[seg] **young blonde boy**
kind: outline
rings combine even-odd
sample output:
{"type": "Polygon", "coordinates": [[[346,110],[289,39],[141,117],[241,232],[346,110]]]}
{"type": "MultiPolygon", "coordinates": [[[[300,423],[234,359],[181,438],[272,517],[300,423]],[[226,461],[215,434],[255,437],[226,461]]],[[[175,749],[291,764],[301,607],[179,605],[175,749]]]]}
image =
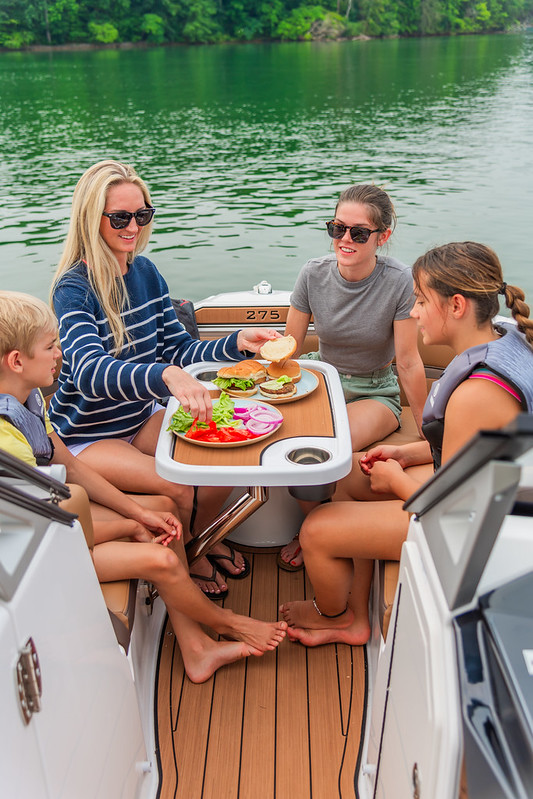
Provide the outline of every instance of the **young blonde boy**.
{"type": "Polygon", "coordinates": [[[156,498],[141,497],[136,501],[121,492],[72,455],[52,428],[40,388],[52,385],[57,362],[61,355],[57,342],[57,321],[51,309],[43,302],[29,295],[16,292],[0,291],[0,447],[31,466],[61,463],[65,465],[69,481],[84,486],[92,500],[100,506],[94,509],[96,543],[113,538],[128,536],[140,541],[153,541],[153,533],[160,537],[162,543],[167,543],[181,532],[181,525],[174,513],[174,505],[163,498],[157,498],[160,510],[154,510],[156,498]],[[103,507],[111,509],[124,518],[117,523],[104,526],[97,523],[103,518],[103,507]]]}
{"type": "Polygon", "coordinates": [[[92,559],[101,582],[133,578],[143,578],[153,583],[166,605],[182,654],[186,671],[192,682],[204,682],[221,666],[252,654],[259,655],[276,648],[286,634],[286,622],[266,622],[235,614],[231,610],[215,606],[191,580],[181,539],[182,528],[171,499],[160,496],[128,496],[117,489],[87,465],[72,455],[50,424],[40,387],[52,386],[57,362],[61,354],[57,341],[57,323],[51,309],[41,301],[24,293],[0,291],[0,447],[32,466],[59,463],[66,467],[68,481],[83,486],[90,499],[95,542],[92,559]],[[221,635],[233,640],[215,641],[202,629],[201,624],[207,625],[221,635]],[[150,542],[164,546],[145,546],[150,542]]]}

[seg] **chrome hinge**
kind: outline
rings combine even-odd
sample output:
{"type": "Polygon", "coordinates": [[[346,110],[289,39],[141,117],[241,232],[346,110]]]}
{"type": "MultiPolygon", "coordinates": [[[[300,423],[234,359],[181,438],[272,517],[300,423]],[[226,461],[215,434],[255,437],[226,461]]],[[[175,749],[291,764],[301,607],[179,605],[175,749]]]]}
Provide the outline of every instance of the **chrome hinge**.
{"type": "Polygon", "coordinates": [[[147,615],[152,615],[155,599],[159,596],[157,588],[151,583],[144,581],[140,581],[139,585],[139,589],[142,598],[144,602],[147,615]]]}
{"type": "Polygon", "coordinates": [[[29,724],[33,713],[41,711],[42,680],[39,661],[35,645],[33,639],[30,637],[20,652],[16,668],[18,695],[20,706],[25,724],[29,724]]]}
{"type": "Polygon", "coordinates": [[[413,766],[412,774],[413,792],[413,799],[420,799],[421,795],[421,789],[420,776],[418,766],[419,765],[415,762],[413,766]]]}

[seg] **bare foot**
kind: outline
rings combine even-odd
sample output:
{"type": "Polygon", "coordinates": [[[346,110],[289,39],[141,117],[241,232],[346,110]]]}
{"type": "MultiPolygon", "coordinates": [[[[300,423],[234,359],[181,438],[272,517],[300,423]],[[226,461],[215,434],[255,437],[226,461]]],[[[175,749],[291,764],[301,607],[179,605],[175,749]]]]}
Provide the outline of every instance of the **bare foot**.
{"type": "Polygon", "coordinates": [[[242,642],[262,652],[273,650],[279,645],[286,635],[287,625],[285,621],[267,622],[244,616],[239,615],[230,611],[226,621],[217,628],[217,632],[225,637],[242,642]]]}
{"type": "Polygon", "coordinates": [[[317,629],[332,629],[336,630],[345,628],[352,624],[354,617],[353,611],[349,607],[337,618],[329,618],[319,614],[311,600],[304,601],[295,601],[286,603],[280,606],[279,610],[289,627],[293,627],[317,629]]]}
{"type": "Polygon", "coordinates": [[[297,535],[294,539],[281,549],[280,554],[280,559],[294,567],[303,566],[303,557],[298,537],[297,535]]]}
{"type": "Polygon", "coordinates": [[[331,628],[315,629],[305,629],[291,626],[288,630],[288,637],[293,642],[297,641],[306,646],[311,647],[332,643],[343,643],[351,645],[364,645],[369,639],[371,630],[368,620],[359,622],[354,622],[346,628],[338,629],[331,628]]]}
{"type": "Polygon", "coordinates": [[[227,591],[227,585],[223,577],[209,561],[205,556],[194,564],[193,571],[190,576],[194,583],[201,589],[204,594],[209,595],[211,594],[216,595],[227,591]]]}
{"type": "Polygon", "coordinates": [[[264,652],[240,641],[221,642],[214,641],[206,634],[205,640],[200,641],[197,647],[182,654],[185,670],[190,680],[194,683],[202,683],[208,680],[215,672],[220,667],[252,655],[261,656],[264,652]]]}

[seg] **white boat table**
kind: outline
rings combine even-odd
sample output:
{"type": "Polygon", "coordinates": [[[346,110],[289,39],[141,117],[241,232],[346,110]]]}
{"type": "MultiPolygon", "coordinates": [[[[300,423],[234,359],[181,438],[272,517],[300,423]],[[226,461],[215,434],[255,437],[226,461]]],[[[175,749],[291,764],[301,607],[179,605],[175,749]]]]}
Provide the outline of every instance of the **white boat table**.
{"type": "MultiPolygon", "coordinates": [[[[189,563],[193,563],[261,506],[268,498],[268,487],[285,486],[302,499],[320,498],[327,493],[327,487],[346,475],[351,469],[352,455],[349,425],[344,397],[337,370],[329,364],[304,359],[299,361],[302,371],[301,398],[274,404],[283,416],[283,422],[276,431],[266,438],[245,446],[199,446],[167,430],[170,420],[180,404],[173,396],[169,401],[160,432],[156,453],[156,470],[164,479],[185,485],[247,487],[247,491],[229,507],[223,510],[211,524],[191,541],[187,548],[189,563]],[[303,386],[310,380],[317,387],[307,393],[303,386]]],[[[214,398],[220,393],[211,381],[224,363],[204,362],[185,367],[187,371],[204,383],[214,398]]],[[[258,393],[249,399],[268,404],[267,399],[258,393]]]]}

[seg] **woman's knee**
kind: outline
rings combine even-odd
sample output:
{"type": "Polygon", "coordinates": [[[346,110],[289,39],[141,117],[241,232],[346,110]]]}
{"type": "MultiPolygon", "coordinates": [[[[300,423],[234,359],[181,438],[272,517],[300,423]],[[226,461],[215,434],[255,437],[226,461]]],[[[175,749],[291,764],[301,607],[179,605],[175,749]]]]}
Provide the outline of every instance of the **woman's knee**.
{"type": "Polygon", "coordinates": [[[181,508],[192,509],[194,494],[194,490],[193,486],[189,486],[177,484],[169,483],[165,481],[166,485],[161,494],[170,499],[177,507],[181,508]]]}
{"type": "Polygon", "coordinates": [[[160,495],[158,499],[158,509],[162,512],[166,512],[171,513],[174,515],[178,515],[179,510],[177,502],[173,498],[166,495],[160,495]]]}
{"type": "Polygon", "coordinates": [[[324,531],[322,520],[321,518],[323,514],[321,507],[313,509],[304,520],[299,535],[300,545],[304,551],[307,549],[316,549],[320,544],[323,539],[324,531]]]}
{"type": "Polygon", "coordinates": [[[177,554],[171,549],[158,544],[147,544],[146,546],[150,547],[150,555],[147,559],[150,565],[152,574],[151,576],[154,581],[181,578],[185,578],[187,573],[177,554]]]}

